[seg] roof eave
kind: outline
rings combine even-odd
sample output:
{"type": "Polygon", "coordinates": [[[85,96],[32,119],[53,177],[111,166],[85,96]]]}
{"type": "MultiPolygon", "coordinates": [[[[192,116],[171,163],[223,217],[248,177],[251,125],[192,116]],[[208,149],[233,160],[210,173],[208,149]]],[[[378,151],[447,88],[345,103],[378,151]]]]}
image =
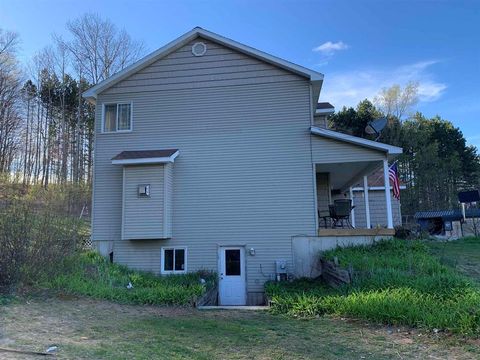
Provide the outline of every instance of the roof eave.
{"type": "Polygon", "coordinates": [[[159,164],[172,163],[174,162],[176,157],[179,155],[179,151],[174,152],[171,156],[161,157],[142,158],[128,159],[124,159],[112,160],[112,164],[115,165],[130,165],[153,164],[159,164]]]}
{"type": "Polygon", "coordinates": [[[390,156],[397,156],[403,153],[403,149],[395,146],[377,142],[346,134],[338,132],[332,130],[324,129],[312,126],[310,130],[312,134],[321,136],[336,140],[345,142],[364,147],[384,152],[390,156]]]}

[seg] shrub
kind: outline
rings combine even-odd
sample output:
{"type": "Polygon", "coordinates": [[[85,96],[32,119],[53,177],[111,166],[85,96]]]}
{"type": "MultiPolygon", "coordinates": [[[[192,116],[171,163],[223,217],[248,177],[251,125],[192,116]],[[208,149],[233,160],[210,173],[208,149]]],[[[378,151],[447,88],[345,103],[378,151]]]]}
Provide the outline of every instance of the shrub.
{"type": "Polygon", "coordinates": [[[441,329],[462,334],[480,334],[480,289],[469,280],[450,268],[440,263],[438,259],[430,255],[427,246],[419,241],[410,241],[392,240],[378,243],[372,246],[351,247],[327,252],[324,256],[330,259],[337,257],[341,266],[353,265],[354,273],[353,283],[337,289],[328,288],[320,281],[298,280],[290,284],[278,283],[269,283],[266,287],[267,295],[272,299],[272,311],[298,317],[308,317],[325,314],[355,317],[382,323],[414,326],[430,329],[441,329]]]}
{"type": "Polygon", "coordinates": [[[204,294],[206,290],[214,286],[216,277],[213,273],[201,272],[178,275],[172,275],[159,277],[149,273],[131,270],[124,266],[113,264],[95,252],[84,252],[70,257],[64,260],[63,271],[55,276],[43,279],[41,285],[74,294],[84,295],[100,299],[104,299],[123,303],[144,304],[179,305],[188,305],[204,294]],[[126,289],[129,282],[133,285],[133,289],[126,289]],[[201,278],[205,280],[205,284],[201,283],[201,278]]]}
{"type": "Polygon", "coordinates": [[[38,277],[43,274],[52,274],[57,268],[62,259],[74,252],[82,236],[84,223],[76,218],[61,216],[47,209],[41,211],[33,209],[30,202],[23,199],[10,199],[8,203],[0,209],[0,291],[11,291],[20,281],[29,282],[35,282],[38,277]]]}

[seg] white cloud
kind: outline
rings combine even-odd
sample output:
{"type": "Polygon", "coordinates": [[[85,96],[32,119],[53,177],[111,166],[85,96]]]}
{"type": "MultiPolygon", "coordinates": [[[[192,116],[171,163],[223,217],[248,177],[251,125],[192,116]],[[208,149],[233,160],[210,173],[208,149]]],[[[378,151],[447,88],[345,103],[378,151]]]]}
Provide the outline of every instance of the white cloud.
{"type": "Polygon", "coordinates": [[[355,106],[360,101],[366,98],[372,101],[382,88],[389,87],[396,84],[403,86],[410,81],[416,81],[419,85],[418,93],[420,102],[429,102],[438,100],[443,94],[447,88],[446,84],[436,81],[433,75],[428,69],[439,62],[435,60],[429,60],[386,69],[367,69],[326,75],[321,96],[321,100],[330,102],[339,109],[344,106],[355,106]]]}
{"type": "Polygon", "coordinates": [[[349,48],[349,46],[342,41],[334,42],[328,41],[314,48],[313,51],[322,53],[324,55],[330,56],[334,54],[336,51],[345,50],[349,48]]]}

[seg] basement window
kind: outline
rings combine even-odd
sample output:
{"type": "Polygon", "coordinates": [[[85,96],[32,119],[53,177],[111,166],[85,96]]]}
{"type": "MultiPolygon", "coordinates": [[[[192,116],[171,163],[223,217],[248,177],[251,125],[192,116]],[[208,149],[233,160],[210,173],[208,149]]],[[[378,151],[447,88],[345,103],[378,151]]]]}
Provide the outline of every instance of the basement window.
{"type": "Polygon", "coordinates": [[[187,248],[162,248],[161,253],[161,274],[173,274],[186,273],[187,267],[186,265],[187,261],[186,255],[187,255],[187,248]]]}
{"type": "Polygon", "coordinates": [[[118,132],[127,132],[132,130],[132,103],[109,103],[103,105],[103,133],[118,132]]]}

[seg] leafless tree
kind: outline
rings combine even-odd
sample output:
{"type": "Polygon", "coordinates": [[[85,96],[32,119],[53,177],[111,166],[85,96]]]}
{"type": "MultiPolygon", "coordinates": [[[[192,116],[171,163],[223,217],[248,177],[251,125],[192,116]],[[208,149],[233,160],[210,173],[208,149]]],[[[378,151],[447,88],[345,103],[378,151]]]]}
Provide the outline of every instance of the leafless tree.
{"type": "Polygon", "coordinates": [[[415,82],[410,82],[403,88],[399,85],[394,85],[389,88],[383,88],[374,100],[377,106],[387,115],[392,115],[396,117],[400,120],[411,110],[414,105],[418,103],[418,90],[419,84],[415,82]]]}
{"type": "Polygon", "coordinates": [[[18,101],[21,83],[21,73],[16,56],[17,47],[19,42],[18,34],[0,29],[0,172],[4,172],[8,173],[12,171],[11,165],[14,159],[15,153],[19,146],[18,131],[20,127],[21,121],[19,114],[19,101],[18,101]]]}
{"type": "Polygon", "coordinates": [[[95,84],[105,79],[124,68],[137,59],[144,51],[144,47],[143,43],[132,39],[124,29],[119,29],[110,21],[101,17],[97,14],[92,13],[88,13],[66,24],[71,36],[71,40],[65,41],[57,37],[57,41],[63,42],[78,62],[84,75],[90,83],[95,84]]]}
{"type": "Polygon", "coordinates": [[[119,28],[110,21],[95,14],[86,14],[66,24],[68,32],[65,39],[55,35],[51,45],[44,48],[33,58],[29,67],[29,79],[24,81],[16,53],[20,38],[14,33],[0,30],[0,173],[15,174],[15,180],[22,181],[24,185],[39,183],[45,187],[52,183],[90,185],[92,174],[94,130],[94,107],[82,97],[82,93],[92,86],[119,71],[133,62],[143,53],[144,45],[140,42],[132,40],[125,30],[119,28]]]}

